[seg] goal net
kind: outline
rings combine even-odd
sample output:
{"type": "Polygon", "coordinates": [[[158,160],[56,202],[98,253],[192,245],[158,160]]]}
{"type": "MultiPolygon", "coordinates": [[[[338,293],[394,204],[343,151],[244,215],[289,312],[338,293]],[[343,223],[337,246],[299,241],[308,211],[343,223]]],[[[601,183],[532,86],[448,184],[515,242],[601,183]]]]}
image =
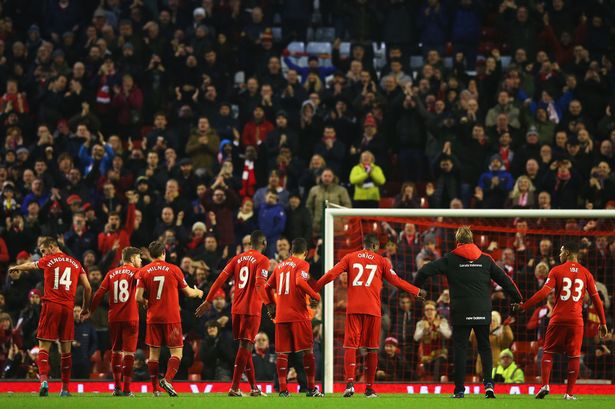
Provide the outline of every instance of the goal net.
{"type": "MultiPolygon", "coordinates": [[[[614,315],[612,300],[615,283],[615,212],[606,210],[588,211],[476,210],[428,209],[405,210],[397,209],[327,209],[325,213],[325,270],[329,269],[347,253],[361,248],[364,234],[375,233],[380,238],[382,254],[389,258],[397,274],[405,280],[412,282],[419,267],[455,249],[455,230],[461,225],[471,225],[476,243],[485,253],[489,253],[498,264],[517,284],[525,300],[541,287],[550,268],[559,263],[559,248],[565,239],[575,237],[581,242],[581,262],[594,274],[611,329],[614,315]]],[[[428,382],[448,382],[453,373],[451,330],[447,320],[450,314],[446,278],[440,278],[426,283],[429,302],[420,305],[390,285],[385,285],[381,294],[383,313],[377,382],[393,383],[428,382]]],[[[550,315],[551,298],[533,311],[511,315],[510,300],[493,282],[492,345],[494,352],[494,367],[499,363],[499,354],[512,352],[514,361],[523,372],[525,383],[539,383],[543,339],[550,315]]],[[[343,273],[337,280],[325,287],[324,310],[324,390],[331,393],[335,384],[344,382],[343,347],[347,278],[343,273]]],[[[599,318],[587,296],[584,311],[585,324],[581,378],[599,382],[614,381],[615,362],[612,337],[601,341],[598,336],[599,318]]],[[[469,354],[466,366],[467,382],[479,382],[483,370],[474,353],[469,354]]],[[[561,362],[554,362],[553,383],[565,380],[565,361],[560,357],[561,362]]],[[[365,352],[358,351],[356,380],[364,380],[363,361],[365,352]]]]}

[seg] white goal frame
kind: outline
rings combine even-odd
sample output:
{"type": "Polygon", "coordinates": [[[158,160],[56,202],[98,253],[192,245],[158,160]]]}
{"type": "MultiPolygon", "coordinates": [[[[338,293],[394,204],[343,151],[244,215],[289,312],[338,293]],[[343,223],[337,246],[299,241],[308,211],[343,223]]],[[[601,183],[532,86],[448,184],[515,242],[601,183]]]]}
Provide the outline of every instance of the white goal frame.
{"type": "MultiPolygon", "coordinates": [[[[501,209],[372,209],[327,208],[324,215],[324,271],[328,271],[335,265],[334,254],[334,221],[336,217],[435,217],[458,218],[514,218],[518,217],[525,218],[615,218],[615,210],[584,210],[580,209],[562,210],[525,210],[517,209],[513,210],[501,209]]],[[[323,389],[324,393],[333,393],[334,375],[334,341],[333,337],[334,321],[334,283],[328,283],[324,289],[323,315],[324,325],[324,341],[323,350],[324,354],[323,389]]]]}

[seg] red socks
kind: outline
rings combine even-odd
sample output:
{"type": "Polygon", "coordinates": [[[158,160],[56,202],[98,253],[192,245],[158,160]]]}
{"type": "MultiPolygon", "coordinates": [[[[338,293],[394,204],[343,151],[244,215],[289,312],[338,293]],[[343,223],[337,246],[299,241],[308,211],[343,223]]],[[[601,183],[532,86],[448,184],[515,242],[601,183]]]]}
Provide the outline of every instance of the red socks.
{"type": "Polygon", "coordinates": [[[48,380],[49,368],[49,355],[48,351],[40,349],[37,359],[37,363],[40,381],[42,382],[48,380]]]}
{"type": "Polygon", "coordinates": [[[550,377],[551,372],[553,364],[553,354],[546,352],[543,353],[541,369],[542,384],[545,385],[549,385],[550,377]]]}
{"type": "Polygon", "coordinates": [[[159,391],[158,377],[159,369],[159,363],[160,362],[156,361],[149,360],[147,364],[153,389],[154,392],[159,391]]]}
{"type": "Polygon", "coordinates": [[[346,380],[348,382],[354,382],[356,371],[356,350],[354,349],[346,348],[344,351],[344,364],[346,380]]]}
{"type": "Polygon", "coordinates": [[[248,360],[251,356],[250,351],[245,348],[239,347],[236,357],[234,368],[232,383],[232,390],[237,390],[238,389],[242,374],[244,373],[248,360]]]}
{"type": "Polygon", "coordinates": [[[111,360],[113,377],[115,385],[115,389],[120,389],[122,380],[122,352],[112,352],[111,360]]]}
{"type": "Polygon", "coordinates": [[[305,351],[303,357],[303,364],[307,379],[308,387],[309,390],[313,390],[315,387],[315,358],[313,353],[305,351]]]}
{"type": "Polygon", "coordinates": [[[256,384],[254,366],[254,365],[251,352],[248,358],[245,369],[245,373],[249,383],[252,390],[256,390],[256,384]]]}
{"type": "Polygon", "coordinates": [[[567,388],[566,393],[569,395],[573,395],[573,390],[576,384],[580,369],[580,357],[573,358],[569,358],[568,363],[568,367],[567,388]]]}
{"type": "Polygon", "coordinates": [[[377,369],[378,361],[378,355],[376,351],[371,351],[367,353],[366,364],[366,388],[373,389],[373,386],[377,369]]]}
{"type": "Polygon", "coordinates": [[[179,357],[175,356],[171,356],[168,361],[167,368],[167,372],[166,370],[165,377],[166,381],[171,382],[175,376],[179,368],[179,366],[181,361],[179,357]]]}
{"type": "Polygon", "coordinates": [[[72,356],[70,352],[66,354],[61,354],[61,370],[62,390],[67,391],[69,390],[69,386],[71,373],[72,363],[72,356]]]}
{"type": "Polygon", "coordinates": [[[279,354],[277,357],[277,361],[276,365],[278,377],[279,385],[279,391],[282,392],[287,391],[287,383],[288,361],[288,356],[284,354],[279,354]]]}
{"type": "Polygon", "coordinates": [[[135,360],[134,355],[130,355],[126,354],[128,355],[124,355],[123,360],[122,370],[123,374],[123,392],[130,392],[130,386],[134,362],[135,360]]]}

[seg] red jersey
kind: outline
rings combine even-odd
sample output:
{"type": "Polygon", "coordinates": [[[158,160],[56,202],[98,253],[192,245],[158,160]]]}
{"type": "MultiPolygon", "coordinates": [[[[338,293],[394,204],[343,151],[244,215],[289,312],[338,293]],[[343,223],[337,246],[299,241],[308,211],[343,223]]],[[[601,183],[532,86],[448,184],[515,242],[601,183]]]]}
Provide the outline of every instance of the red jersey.
{"type": "Polygon", "coordinates": [[[138,308],[135,295],[138,279],[138,273],[139,269],[130,265],[124,265],[108,272],[95,296],[97,298],[99,291],[103,294],[108,291],[110,292],[109,299],[109,309],[108,316],[109,322],[116,322],[139,321],[138,308]]]}
{"type": "Polygon", "coordinates": [[[306,295],[316,299],[320,299],[319,295],[309,286],[308,281],[310,277],[309,272],[309,264],[304,260],[292,256],[277,265],[268,281],[268,286],[274,291],[277,296],[276,303],[276,323],[303,321],[309,321],[310,317],[306,302],[306,295]]]}
{"type": "Polygon", "coordinates": [[[234,282],[234,294],[232,306],[232,314],[236,314],[261,316],[262,303],[264,298],[258,292],[265,293],[264,289],[268,275],[269,265],[269,259],[261,253],[255,250],[249,250],[234,257],[226,266],[212,286],[206,300],[210,302],[213,301],[214,295],[220,287],[232,277],[234,282]]]}
{"type": "Polygon", "coordinates": [[[78,261],[66,254],[60,252],[54,254],[48,255],[40,259],[35,263],[36,267],[44,271],[44,294],[42,300],[63,305],[72,309],[74,306],[74,300],[80,274],[86,275],[85,271],[78,261]]]}
{"type": "Polygon", "coordinates": [[[550,321],[551,324],[574,326],[583,326],[583,302],[586,291],[588,291],[592,299],[598,294],[594,279],[591,273],[577,262],[567,262],[553,268],[550,272],[544,286],[550,290],[555,289],[555,303],[550,321]]]}
{"type": "Polygon", "coordinates": [[[332,281],[342,273],[347,271],[348,277],[347,300],[346,314],[363,314],[377,316],[381,316],[381,299],[380,295],[384,279],[405,292],[417,296],[420,290],[411,284],[399,278],[393,269],[389,260],[370,250],[360,250],[346,255],[324,276],[316,283],[315,290],[319,291],[327,283],[332,281]]]}
{"type": "Polygon", "coordinates": [[[166,324],[181,323],[179,299],[179,291],[187,286],[183,273],[177,266],[163,261],[156,260],[139,270],[138,284],[138,288],[144,288],[147,294],[148,305],[147,308],[147,324],[153,324],[163,323],[166,324]]]}

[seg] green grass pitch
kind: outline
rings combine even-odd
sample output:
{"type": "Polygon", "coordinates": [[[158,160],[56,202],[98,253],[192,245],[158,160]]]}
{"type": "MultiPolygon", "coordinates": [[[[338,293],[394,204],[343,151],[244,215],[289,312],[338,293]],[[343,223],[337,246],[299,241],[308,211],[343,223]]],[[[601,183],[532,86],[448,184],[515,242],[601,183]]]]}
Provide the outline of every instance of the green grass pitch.
{"type": "Polygon", "coordinates": [[[451,408],[491,409],[518,408],[528,409],[539,408],[550,408],[556,405],[561,405],[586,409],[598,408],[602,409],[615,408],[615,396],[607,395],[579,395],[577,401],[564,401],[560,395],[550,395],[543,402],[526,395],[498,395],[496,400],[486,400],[480,395],[470,395],[463,399],[454,400],[445,395],[440,396],[396,394],[383,394],[377,399],[367,399],[359,394],[349,399],[342,398],[340,394],[329,395],[321,399],[309,399],[301,395],[295,394],[287,399],[271,396],[263,398],[229,398],[222,394],[211,394],[203,395],[183,394],[178,398],[172,399],[167,396],[156,398],[143,394],[137,394],[136,398],[113,397],[109,394],[76,394],[69,398],[60,398],[54,394],[46,398],[40,398],[35,394],[0,394],[0,408],[15,409],[21,408],[68,409],[76,408],[117,409],[151,409],[155,407],[197,409],[207,408],[224,409],[287,409],[295,407],[299,409],[309,407],[328,409],[362,408],[385,408],[394,409],[427,407],[428,409],[451,408]]]}

